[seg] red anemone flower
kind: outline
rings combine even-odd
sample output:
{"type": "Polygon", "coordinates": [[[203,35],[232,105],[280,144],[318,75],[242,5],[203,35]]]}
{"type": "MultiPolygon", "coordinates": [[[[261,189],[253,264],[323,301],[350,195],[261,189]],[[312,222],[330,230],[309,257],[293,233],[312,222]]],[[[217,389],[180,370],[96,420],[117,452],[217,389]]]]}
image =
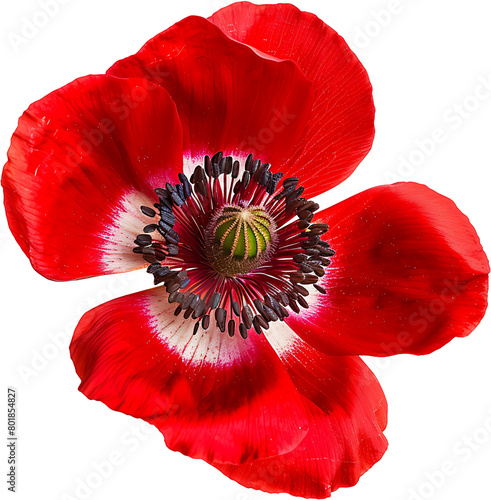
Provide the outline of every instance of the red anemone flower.
{"type": "Polygon", "coordinates": [[[191,16],[151,39],[138,53],[116,63],[105,74],[82,77],[33,103],[19,120],[2,178],[8,222],[15,238],[38,272],[52,280],[71,280],[147,267],[157,287],[102,304],[81,317],[71,344],[71,355],[81,382],[80,391],[113,409],[153,423],[162,432],[169,448],[206,461],[245,487],[322,499],[338,488],[353,485],[385,452],[386,401],[379,383],[358,355],[426,354],[474,330],[486,310],[489,266],[475,230],[452,201],[420,184],[402,183],[372,188],[323,211],[311,198],[334,187],[349,176],[372,147],[374,110],[371,87],[366,71],[341,37],[316,17],[287,4],[257,6],[239,2],[216,12],[209,20],[191,16]],[[420,311],[439,308],[434,320],[426,322],[420,311]]]}

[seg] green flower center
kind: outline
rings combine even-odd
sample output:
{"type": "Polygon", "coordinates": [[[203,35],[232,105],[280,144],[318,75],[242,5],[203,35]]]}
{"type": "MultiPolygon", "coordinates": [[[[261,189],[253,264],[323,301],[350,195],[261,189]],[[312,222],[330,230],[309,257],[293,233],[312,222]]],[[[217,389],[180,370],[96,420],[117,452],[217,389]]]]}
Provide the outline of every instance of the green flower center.
{"type": "Polygon", "coordinates": [[[266,260],[275,238],[275,225],[268,213],[262,207],[245,207],[230,205],[222,208],[212,221],[207,231],[210,249],[208,259],[215,270],[221,274],[228,276],[234,276],[249,272],[257,267],[266,260]]]}
{"type": "Polygon", "coordinates": [[[265,252],[271,240],[271,235],[270,230],[271,222],[265,211],[261,209],[243,209],[239,207],[225,207],[221,214],[218,218],[215,233],[215,242],[219,244],[224,256],[231,256],[243,260],[257,257],[260,253],[265,252]]]}

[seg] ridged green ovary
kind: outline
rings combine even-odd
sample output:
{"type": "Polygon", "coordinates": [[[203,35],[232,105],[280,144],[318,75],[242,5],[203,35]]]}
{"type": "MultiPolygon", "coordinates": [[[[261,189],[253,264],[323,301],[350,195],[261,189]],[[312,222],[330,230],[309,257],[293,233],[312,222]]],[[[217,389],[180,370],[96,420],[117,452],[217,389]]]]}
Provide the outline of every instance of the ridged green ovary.
{"type": "Polygon", "coordinates": [[[266,213],[262,210],[258,209],[250,210],[231,207],[225,209],[217,222],[217,227],[215,233],[215,241],[220,244],[222,251],[225,256],[231,255],[235,258],[244,260],[257,257],[259,253],[264,252],[267,248],[268,243],[271,241],[271,234],[269,228],[271,223],[266,213]]]}

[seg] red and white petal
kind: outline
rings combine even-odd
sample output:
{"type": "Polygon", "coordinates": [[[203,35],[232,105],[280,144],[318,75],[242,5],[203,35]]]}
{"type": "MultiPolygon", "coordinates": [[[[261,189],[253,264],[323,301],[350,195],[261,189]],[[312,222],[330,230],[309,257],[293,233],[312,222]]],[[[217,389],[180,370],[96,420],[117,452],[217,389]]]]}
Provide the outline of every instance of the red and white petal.
{"type": "Polygon", "coordinates": [[[241,158],[251,153],[278,167],[289,157],[292,147],[300,137],[311,111],[313,97],[311,84],[293,62],[263,58],[250,48],[231,39],[212,23],[200,17],[189,17],[153,38],[136,54],[118,62],[108,70],[108,74],[120,77],[135,76],[145,78],[166,88],[176,103],[183,126],[185,155],[191,167],[201,163],[205,154],[213,154],[219,151],[241,158]]]}
{"type": "Polygon", "coordinates": [[[20,119],[18,127],[13,136],[2,178],[8,222],[13,235],[38,272],[50,279],[67,280],[131,270],[145,264],[141,257],[132,253],[133,240],[151,220],[140,212],[140,205],[152,205],[156,199],[152,189],[174,180],[182,169],[182,130],[174,103],[166,90],[143,79],[124,80],[102,75],[83,77],[53,92],[30,106],[20,119]]]}
{"type": "Polygon", "coordinates": [[[211,461],[237,463],[287,452],[296,446],[308,432],[308,422],[303,403],[284,367],[264,336],[255,335],[246,340],[237,335],[232,338],[212,326],[206,331],[201,330],[193,337],[194,321],[173,316],[177,304],[169,304],[163,287],[120,298],[99,306],[85,314],[77,327],[70,349],[77,373],[81,379],[80,389],[88,398],[102,401],[110,408],[145,420],[157,426],[164,435],[169,448],[193,457],[211,461]]]}
{"type": "Polygon", "coordinates": [[[295,6],[286,4],[266,5],[255,5],[248,2],[238,2],[223,8],[209,19],[218,26],[230,37],[277,58],[295,61],[308,79],[313,82],[315,95],[312,114],[290,162],[281,168],[285,175],[299,176],[310,198],[339,184],[352,173],[371,148],[374,135],[374,109],[371,84],[364,68],[355,55],[349,48],[343,38],[313,14],[300,11],[295,6]]]}
{"type": "Polygon", "coordinates": [[[384,356],[402,353],[427,354],[439,348],[455,337],[464,337],[471,333],[483,317],[487,304],[489,264],[474,228],[452,201],[423,185],[412,183],[400,183],[392,185],[375,187],[350,198],[318,214],[316,220],[329,224],[330,229],[323,237],[336,252],[320,283],[328,292],[324,295],[316,292],[310,298],[310,308],[297,315],[293,314],[286,320],[299,336],[316,348],[330,354],[356,354],[384,356]]]}
{"type": "Polygon", "coordinates": [[[303,441],[292,451],[280,456],[257,460],[240,465],[213,464],[226,475],[245,486],[273,493],[283,492],[306,498],[325,498],[338,488],[355,485],[360,476],[376,463],[383,455],[387,446],[387,441],[382,432],[386,428],[387,406],[383,392],[376,378],[359,357],[327,356],[315,350],[296,336],[288,326],[275,323],[267,333],[268,338],[284,363],[298,391],[302,394],[309,417],[309,432],[303,441]]]}

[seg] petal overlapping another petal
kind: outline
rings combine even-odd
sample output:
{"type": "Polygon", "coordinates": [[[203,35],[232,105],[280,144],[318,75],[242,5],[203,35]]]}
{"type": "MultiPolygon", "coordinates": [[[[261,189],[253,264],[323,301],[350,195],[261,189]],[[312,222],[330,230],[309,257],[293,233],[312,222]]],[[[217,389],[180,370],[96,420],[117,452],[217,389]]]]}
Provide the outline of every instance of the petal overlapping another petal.
{"type": "Polygon", "coordinates": [[[374,109],[371,84],[364,68],[342,37],[313,14],[301,11],[291,4],[257,5],[247,2],[238,2],[225,7],[211,16],[210,20],[222,29],[227,35],[272,57],[296,62],[306,78],[312,81],[314,90],[312,113],[300,139],[293,151],[290,160],[281,167],[286,176],[298,174],[310,198],[320,194],[340,183],[352,173],[371,148],[374,135],[374,109]]]}
{"type": "Polygon", "coordinates": [[[351,486],[357,483],[361,475],[374,465],[383,456],[388,443],[383,433],[387,419],[387,406],[384,394],[376,378],[359,357],[336,357],[323,355],[300,339],[284,324],[276,325],[266,334],[280,357],[300,394],[302,394],[309,419],[309,431],[304,440],[292,451],[282,455],[250,462],[241,465],[213,464],[225,474],[245,486],[273,493],[282,492],[306,498],[325,498],[338,488],[351,486]]]}
{"type": "MultiPolygon", "coordinates": [[[[204,154],[212,155],[218,151],[240,158],[251,153],[279,169],[289,157],[293,147],[303,132],[312,108],[313,91],[311,83],[293,61],[280,61],[262,57],[249,47],[230,39],[217,27],[205,19],[193,16],[185,19],[148,41],[138,53],[115,63],[107,73],[119,77],[138,77],[145,78],[166,88],[176,103],[183,126],[184,140],[184,153],[190,168],[202,162],[204,154]]],[[[192,169],[185,169],[185,173],[190,174],[192,169]]]]}

